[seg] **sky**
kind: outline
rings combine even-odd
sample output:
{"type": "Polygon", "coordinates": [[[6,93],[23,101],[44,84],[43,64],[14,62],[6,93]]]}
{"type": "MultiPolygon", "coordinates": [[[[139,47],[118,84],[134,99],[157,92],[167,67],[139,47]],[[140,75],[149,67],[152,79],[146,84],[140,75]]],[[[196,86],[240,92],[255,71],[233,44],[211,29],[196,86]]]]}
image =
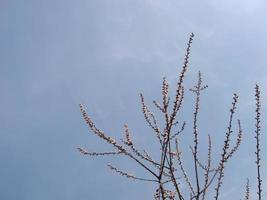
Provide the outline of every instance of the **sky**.
{"type": "MultiPolygon", "coordinates": [[[[232,159],[226,169],[221,199],[238,199],[243,197],[246,178],[250,178],[253,196],[256,188],[254,154],[254,91],[255,83],[259,83],[262,94],[262,171],[264,194],[267,190],[266,181],[266,136],[265,131],[266,111],[265,107],[267,75],[266,70],[267,36],[267,2],[260,0],[201,0],[45,0],[0,0],[0,122],[0,199],[11,200],[89,200],[114,199],[118,200],[151,199],[156,187],[150,184],[128,180],[109,171],[105,163],[111,163],[123,169],[133,170],[134,174],[147,175],[126,158],[112,157],[106,158],[84,157],[75,148],[80,146],[93,151],[106,151],[108,145],[93,135],[82,119],[78,104],[82,103],[99,128],[103,129],[106,133],[118,139],[122,138],[123,124],[127,122],[138,145],[149,150],[156,155],[157,151],[152,133],[145,125],[140,106],[139,93],[143,92],[147,103],[152,106],[152,101],[160,98],[162,77],[167,77],[173,91],[183,62],[187,40],[191,32],[195,33],[188,72],[185,82],[186,93],[181,120],[187,120],[189,125],[183,135],[185,143],[181,145],[186,153],[190,151],[188,145],[192,138],[192,122],[194,100],[188,89],[195,85],[198,71],[202,71],[203,81],[210,86],[202,95],[199,125],[202,149],[205,156],[207,133],[212,135],[215,157],[220,154],[227,123],[233,93],[239,93],[239,99],[237,116],[241,121],[244,133],[244,140],[239,151],[232,159]]],[[[192,159],[188,155],[184,160],[189,167],[192,159]]]]}

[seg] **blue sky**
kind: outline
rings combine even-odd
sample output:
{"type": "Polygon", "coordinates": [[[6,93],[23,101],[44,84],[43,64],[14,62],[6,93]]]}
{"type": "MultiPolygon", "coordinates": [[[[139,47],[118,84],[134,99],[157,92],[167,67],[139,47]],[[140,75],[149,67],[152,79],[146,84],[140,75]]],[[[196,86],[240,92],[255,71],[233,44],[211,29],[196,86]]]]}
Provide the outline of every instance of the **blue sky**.
{"type": "MultiPolygon", "coordinates": [[[[142,199],[151,199],[154,189],[150,184],[131,182],[110,172],[105,165],[108,161],[127,169],[133,170],[138,174],[144,173],[127,160],[114,158],[83,158],[76,150],[77,145],[93,150],[107,150],[106,144],[92,135],[83,121],[79,112],[78,104],[83,103],[98,126],[114,137],[121,138],[123,123],[128,123],[140,148],[149,148],[156,153],[153,145],[153,136],[145,126],[139,103],[139,92],[143,92],[148,102],[160,98],[160,88],[162,77],[166,76],[172,86],[176,84],[176,79],[182,64],[187,40],[190,32],[195,33],[186,85],[187,90],[195,84],[198,70],[202,71],[204,80],[210,87],[203,95],[200,118],[200,132],[203,132],[203,149],[204,153],[207,132],[212,135],[217,156],[227,125],[228,113],[233,93],[237,92],[240,96],[238,115],[243,125],[244,133],[244,141],[239,151],[230,162],[226,173],[223,199],[237,199],[242,195],[247,177],[251,178],[251,188],[255,187],[255,168],[253,153],[254,85],[257,81],[261,87],[263,103],[263,131],[265,127],[266,112],[264,103],[267,79],[266,73],[267,33],[266,25],[267,21],[267,2],[259,0],[227,0],[223,1],[162,0],[33,0],[0,0],[0,89],[1,93],[0,114],[1,125],[0,140],[0,199],[11,200],[63,200],[142,199]]],[[[192,118],[193,96],[188,92],[182,117],[190,122],[192,118]]],[[[262,134],[263,169],[266,169],[266,134],[262,134]]],[[[192,134],[190,125],[186,132],[189,141],[192,134]]],[[[185,141],[184,151],[188,151],[188,145],[185,141]]],[[[191,158],[183,158],[190,165],[191,158]]],[[[267,192],[265,181],[263,190],[267,192]]],[[[263,172],[264,181],[267,175],[263,172]]]]}

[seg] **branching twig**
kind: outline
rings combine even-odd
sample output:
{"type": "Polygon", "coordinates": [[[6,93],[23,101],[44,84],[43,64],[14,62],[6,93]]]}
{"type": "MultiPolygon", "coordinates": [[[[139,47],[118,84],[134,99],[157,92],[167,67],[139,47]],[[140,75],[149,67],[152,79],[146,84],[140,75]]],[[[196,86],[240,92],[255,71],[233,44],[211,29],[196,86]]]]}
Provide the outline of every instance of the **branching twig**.
{"type": "Polygon", "coordinates": [[[255,116],[256,122],[255,126],[256,128],[255,132],[256,134],[255,138],[256,140],[256,153],[255,151],[256,156],[257,174],[258,190],[257,192],[258,196],[258,200],[261,200],[262,196],[262,188],[261,190],[262,181],[260,171],[260,159],[261,161],[260,154],[260,133],[261,129],[260,122],[260,114],[261,116],[260,110],[261,106],[260,101],[260,92],[259,87],[256,83],[255,90],[256,108],[256,118],[255,116]]]}

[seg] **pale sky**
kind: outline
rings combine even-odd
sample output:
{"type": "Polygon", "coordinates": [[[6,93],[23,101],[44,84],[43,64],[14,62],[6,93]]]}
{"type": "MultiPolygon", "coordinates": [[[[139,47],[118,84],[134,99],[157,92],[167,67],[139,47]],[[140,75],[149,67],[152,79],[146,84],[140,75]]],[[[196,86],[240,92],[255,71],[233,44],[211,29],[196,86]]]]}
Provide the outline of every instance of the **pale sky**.
{"type": "MultiPolygon", "coordinates": [[[[188,126],[185,133],[184,151],[189,153],[188,144],[192,136],[191,122],[193,113],[193,96],[187,91],[195,84],[198,70],[202,71],[204,82],[210,86],[203,94],[199,124],[200,134],[204,156],[206,151],[205,147],[206,137],[209,132],[214,140],[215,155],[219,155],[227,125],[227,121],[233,93],[237,92],[240,98],[236,120],[239,117],[243,126],[244,140],[240,149],[230,162],[226,169],[221,199],[234,200],[242,198],[247,177],[251,179],[251,188],[256,188],[254,153],[254,86],[257,81],[262,91],[263,132],[262,139],[263,188],[266,193],[266,137],[265,131],[266,111],[265,107],[267,75],[267,38],[267,3],[262,0],[201,0],[44,0],[0,0],[0,89],[1,93],[0,106],[1,131],[0,136],[0,200],[100,200],[107,199],[122,200],[151,199],[155,188],[150,184],[127,180],[109,171],[105,163],[112,163],[122,169],[128,169],[137,175],[146,175],[142,170],[126,159],[117,157],[99,159],[81,156],[75,148],[81,146],[93,151],[106,151],[108,146],[90,132],[81,117],[78,104],[83,103],[98,126],[112,136],[118,139],[122,137],[123,124],[127,121],[140,148],[145,148],[157,154],[152,133],[145,125],[139,102],[139,92],[143,92],[149,105],[156,99],[160,99],[162,77],[166,76],[173,89],[182,64],[188,37],[191,32],[195,33],[190,62],[190,66],[185,83],[187,93],[181,120],[188,120],[188,126]]],[[[192,161],[189,155],[183,159],[189,167],[192,161]]]]}

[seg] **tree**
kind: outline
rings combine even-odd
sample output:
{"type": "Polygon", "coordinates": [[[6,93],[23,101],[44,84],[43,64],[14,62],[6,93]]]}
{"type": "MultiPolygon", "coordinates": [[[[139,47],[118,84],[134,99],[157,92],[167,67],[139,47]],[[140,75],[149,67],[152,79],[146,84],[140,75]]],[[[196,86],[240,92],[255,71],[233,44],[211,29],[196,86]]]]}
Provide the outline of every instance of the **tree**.
{"type": "MultiPolygon", "coordinates": [[[[172,100],[169,96],[169,85],[166,78],[163,78],[162,87],[162,102],[153,101],[154,106],[158,109],[164,119],[164,125],[161,126],[153,112],[149,108],[145,102],[144,94],[140,94],[143,115],[147,124],[152,130],[157,138],[160,149],[159,154],[160,159],[156,160],[146,151],[139,150],[132,139],[130,129],[126,123],[124,127],[124,138],[119,142],[109,136],[98,128],[94,123],[85,110],[83,105],[80,105],[80,110],[85,121],[93,133],[113,147],[115,151],[109,152],[89,152],[81,147],[77,148],[83,155],[96,156],[105,156],[118,155],[125,156],[132,160],[146,171],[150,176],[149,178],[136,176],[128,172],[123,171],[112,165],[108,165],[110,169],[122,176],[136,180],[154,182],[157,186],[154,196],[155,200],[177,199],[181,200],[190,199],[203,200],[207,198],[207,194],[213,192],[214,194],[214,199],[218,200],[221,193],[221,187],[223,183],[224,171],[230,158],[236,153],[241,143],[243,134],[240,120],[237,120],[238,131],[235,140],[234,145],[229,144],[233,137],[234,118],[237,107],[238,99],[238,95],[234,93],[229,115],[229,119],[218,164],[212,167],[212,141],[210,136],[208,136],[208,150],[206,162],[199,158],[199,139],[198,122],[200,106],[201,94],[208,86],[203,84],[201,72],[198,73],[198,79],[196,85],[189,90],[195,95],[195,101],[193,117],[193,144],[190,148],[192,153],[192,164],[194,174],[188,175],[188,170],[184,165],[182,159],[182,152],[179,145],[182,141],[179,139],[185,128],[186,122],[182,123],[178,116],[181,111],[181,106],[184,101],[184,93],[185,95],[184,82],[185,77],[189,64],[189,57],[194,34],[191,32],[187,46],[183,67],[179,75],[176,87],[175,95],[172,100]],[[181,183],[187,187],[187,192],[181,189],[181,183]],[[194,177],[194,181],[190,180],[190,177],[194,177]]],[[[256,110],[256,120],[255,129],[256,149],[255,153],[256,159],[258,190],[257,195],[259,200],[262,198],[262,183],[260,171],[260,161],[261,159],[260,150],[260,92],[258,84],[255,88],[256,110]]],[[[250,189],[249,180],[247,180],[244,199],[250,199],[250,189]]]]}

